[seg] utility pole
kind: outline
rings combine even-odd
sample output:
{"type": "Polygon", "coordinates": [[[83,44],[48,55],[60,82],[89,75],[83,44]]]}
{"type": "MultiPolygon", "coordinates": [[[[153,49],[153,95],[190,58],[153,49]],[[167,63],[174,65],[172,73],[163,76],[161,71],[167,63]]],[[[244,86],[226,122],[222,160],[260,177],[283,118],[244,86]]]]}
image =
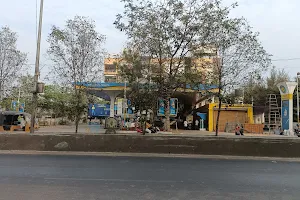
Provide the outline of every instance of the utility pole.
{"type": "Polygon", "coordinates": [[[297,77],[297,85],[296,89],[297,95],[297,123],[299,123],[299,80],[300,72],[298,72],[297,75],[296,79],[297,77]]]}
{"type": "Polygon", "coordinates": [[[124,129],[126,125],[126,119],[127,115],[126,117],[127,109],[127,101],[128,103],[126,93],[127,88],[126,87],[127,80],[125,77],[124,95],[124,103],[123,101],[124,110],[123,114],[124,120],[124,129]]]}
{"type": "Polygon", "coordinates": [[[37,105],[38,93],[37,88],[39,76],[39,71],[40,53],[41,36],[42,28],[42,24],[43,10],[43,6],[44,0],[41,0],[40,3],[40,10],[39,19],[38,36],[37,43],[36,58],[35,69],[34,78],[33,99],[32,97],[33,109],[31,118],[31,122],[30,133],[34,133],[35,129],[35,122],[37,105]]]}

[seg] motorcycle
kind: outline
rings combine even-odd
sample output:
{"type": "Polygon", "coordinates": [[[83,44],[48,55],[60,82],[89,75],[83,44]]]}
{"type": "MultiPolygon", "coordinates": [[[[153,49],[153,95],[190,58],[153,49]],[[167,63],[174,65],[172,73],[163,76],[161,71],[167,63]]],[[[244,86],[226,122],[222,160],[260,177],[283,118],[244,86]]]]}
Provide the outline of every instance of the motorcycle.
{"type": "Polygon", "coordinates": [[[300,136],[300,130],[298,129],[294,129],[295,136],[296,134],[299,138],[300,136]]]}

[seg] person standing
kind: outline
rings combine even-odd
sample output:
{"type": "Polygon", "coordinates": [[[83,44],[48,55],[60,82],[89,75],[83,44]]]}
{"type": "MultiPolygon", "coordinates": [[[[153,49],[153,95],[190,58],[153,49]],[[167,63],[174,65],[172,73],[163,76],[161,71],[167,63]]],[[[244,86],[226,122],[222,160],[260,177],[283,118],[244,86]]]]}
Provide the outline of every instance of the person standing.
{"type": "Polygon", "coordinates": [[[95,105],[93,103],[92,108],[92,116],[95,116],[95,105]]]}
{"type": "Polygon", "coordinates": [[[242,135],[243,137],[244,133],[243,135],[244,131],[244,128],[242,124],[241,123],[240,130],[240,135],[242,135]]]}
{"type": "Polygon", "coordinates": [[[25,130],[26,121],[25,120],[23,116],[21,115],[19,115],[18,120],[20,127],[20,128],[25,130]]]}
{"type": "Polygon", "coordinates": [[[195,121],[195,130],[199,130],[199,122],[197,118],[195,121]]]}
{"type": "Polygon", "coordinates": [[[187,130],[188,128],[188,123],[186,119],[184,122],[184,129],[187,130]]]}
{"type": "Polygon", "coordinates": [[[235,131],[235,135],[240,135],[240,129],[241,129],[239,125],[237,124],[236,123],[235,131]]]}

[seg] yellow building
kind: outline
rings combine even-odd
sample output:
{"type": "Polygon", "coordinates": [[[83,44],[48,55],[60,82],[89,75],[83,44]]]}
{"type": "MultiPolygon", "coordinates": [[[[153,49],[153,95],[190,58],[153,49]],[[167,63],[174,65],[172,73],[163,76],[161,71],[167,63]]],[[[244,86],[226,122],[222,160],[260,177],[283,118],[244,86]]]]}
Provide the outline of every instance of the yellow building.
{"type": "MultiPolygon", "coordinates": [[[[189,66],[189,70],[196,71],[203,74],[203,79],[207,79],[209,76],[209,72],[210,74],[213,70],[213,65],[215,61],[215,58],[205,57],[196,59],[192,59],[188,57],[187,56],[182,64],[179,64],[183,61],[178,59],[173,59],[172,63],[177,63],[183,67],[179,67],[179,71],[187,70],[187,68],[183,66],[189,66]]],[[[113,57],[109,57],[105,58],[104,63],[104,72],[105,82],[122,82],[122,80],[119,74],[119,71],[118,66],[122,64],[124,61],[120,58],[116,56],[111,56],[113,57]]],[[[168,66],[170,62],[171,61],[167,59],[162,62],[164,62],[166,66],[168,66]]],[[[158,73],[159,69],[152,68],[152,74],[154,73],[158,73]]],[[[154,59],[149,62],[153,63],[158,63],[158,59],[154,59]]],[[[169,72],[169,68],[167,67],[163,69],[167,74],[169,72]]]]}
{"type": "MultiPolygon", "coordinates": [[[[185,59],[181,60],[174,58],[172,62],[177,63],[182,66],[179,70],[180,71],[186,70],[190,70],[197,73],[202,76],[203,84],[205,84],[209,79],[211,72],[213,72],[213,68],[215,65],[216,60],[215,51],[208,49],[198,49],[197,53],[201,52],[202,55],[201,58],[194,59],[190,57],[186,57],[185,59]]],[[[105,81],[103,81],[107,83],[111,83],[118,82],[116,83],[125,82],[122,78],[119,73],[119,69],[120,65],[125,64],[123,59],[118,56],[111,56],[104,59],[104,73],[105,81]]],[[[185,102],[189,102],[188,104],[189,106],[198,108],[209,103],[214,103],[215,101],[214,95],[204,99],[203,98],[205,95],[203,90],[201,94],[193,89],[182,88],[178,88],[175,96],[180,97],[185,99],[185,102]],[[187,93],[191,93],[188,96],[187,93]]],[[[162,65],[155,65],[151,68],[151,72],[142,72],[145,74],[156,74],[162,73],[161,69],[157,69],[154,67],[162,65]]],[[[169,68],[167,67],[171,61],[169,59],[165,59],[162,61],[166,67],[164,70],[166,74],[169,72],[169,68]]],[[[158,63],[158,59],[152,59],[150,62],[154,64],[158,63]]]]}
{"type": "Polygon", "coordinates": [[[119,79],[118,67],[118,63],[120,63],[121,59],[116,57],[108,57],[110,58],[105,58],[104,63],[104,78],[105,78],[104,82],[120,82],[119,79]]]}
{"type": "MultiPolygon", "coordinates": [[[[253,114],[253,106],[250,104],[238,104],[232,105],[222,104],[221,109],[219,121],[219,130],[222,132],[226,131],[226,126],[230,125],[234,127],[235,127],[236,123],[247,124],[252,124],[254,123],[253,114]]],[[[212,103],[208,105],[208,131],[215,131],[216,124],[218,111],[218,104],[216,103],[212,103]]]]}

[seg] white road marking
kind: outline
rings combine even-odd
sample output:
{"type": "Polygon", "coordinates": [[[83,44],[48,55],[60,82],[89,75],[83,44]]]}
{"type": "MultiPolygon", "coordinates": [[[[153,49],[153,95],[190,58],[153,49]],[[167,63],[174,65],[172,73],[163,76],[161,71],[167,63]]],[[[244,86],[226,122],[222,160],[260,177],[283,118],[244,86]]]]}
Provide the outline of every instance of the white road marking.
{"type": "Polygon", "coordinates": [[[268,161],[272,161],[295,162],[300,162],[300,158],[294,158],[272,157],[265,157],[245,156],[241,156],[219,155],[214,155],[192,154],[174,154],[152,153],[133,153],[111,152],[78,152],[72,151],[74,152],[66,151],[32,151],[28,150],[24,151],[16,150],[0,150],[0,155],[44,155],[67,156],[84,156],[117,157],[154,157],[171,158],[204,159],[230,160],[249,160],[268,161]]]}
{"type": "Polygon", "coordinates": [[[44,178],[44,180],[59,180],[76,181],[96,181],[113,182],[133,182],[150,183],[181,183],[184,181],[180,181],[162,180],[147,180],[129,179],[110,179],[92,178],[66,178],[55,177],[51,178],[44,178]]]}

